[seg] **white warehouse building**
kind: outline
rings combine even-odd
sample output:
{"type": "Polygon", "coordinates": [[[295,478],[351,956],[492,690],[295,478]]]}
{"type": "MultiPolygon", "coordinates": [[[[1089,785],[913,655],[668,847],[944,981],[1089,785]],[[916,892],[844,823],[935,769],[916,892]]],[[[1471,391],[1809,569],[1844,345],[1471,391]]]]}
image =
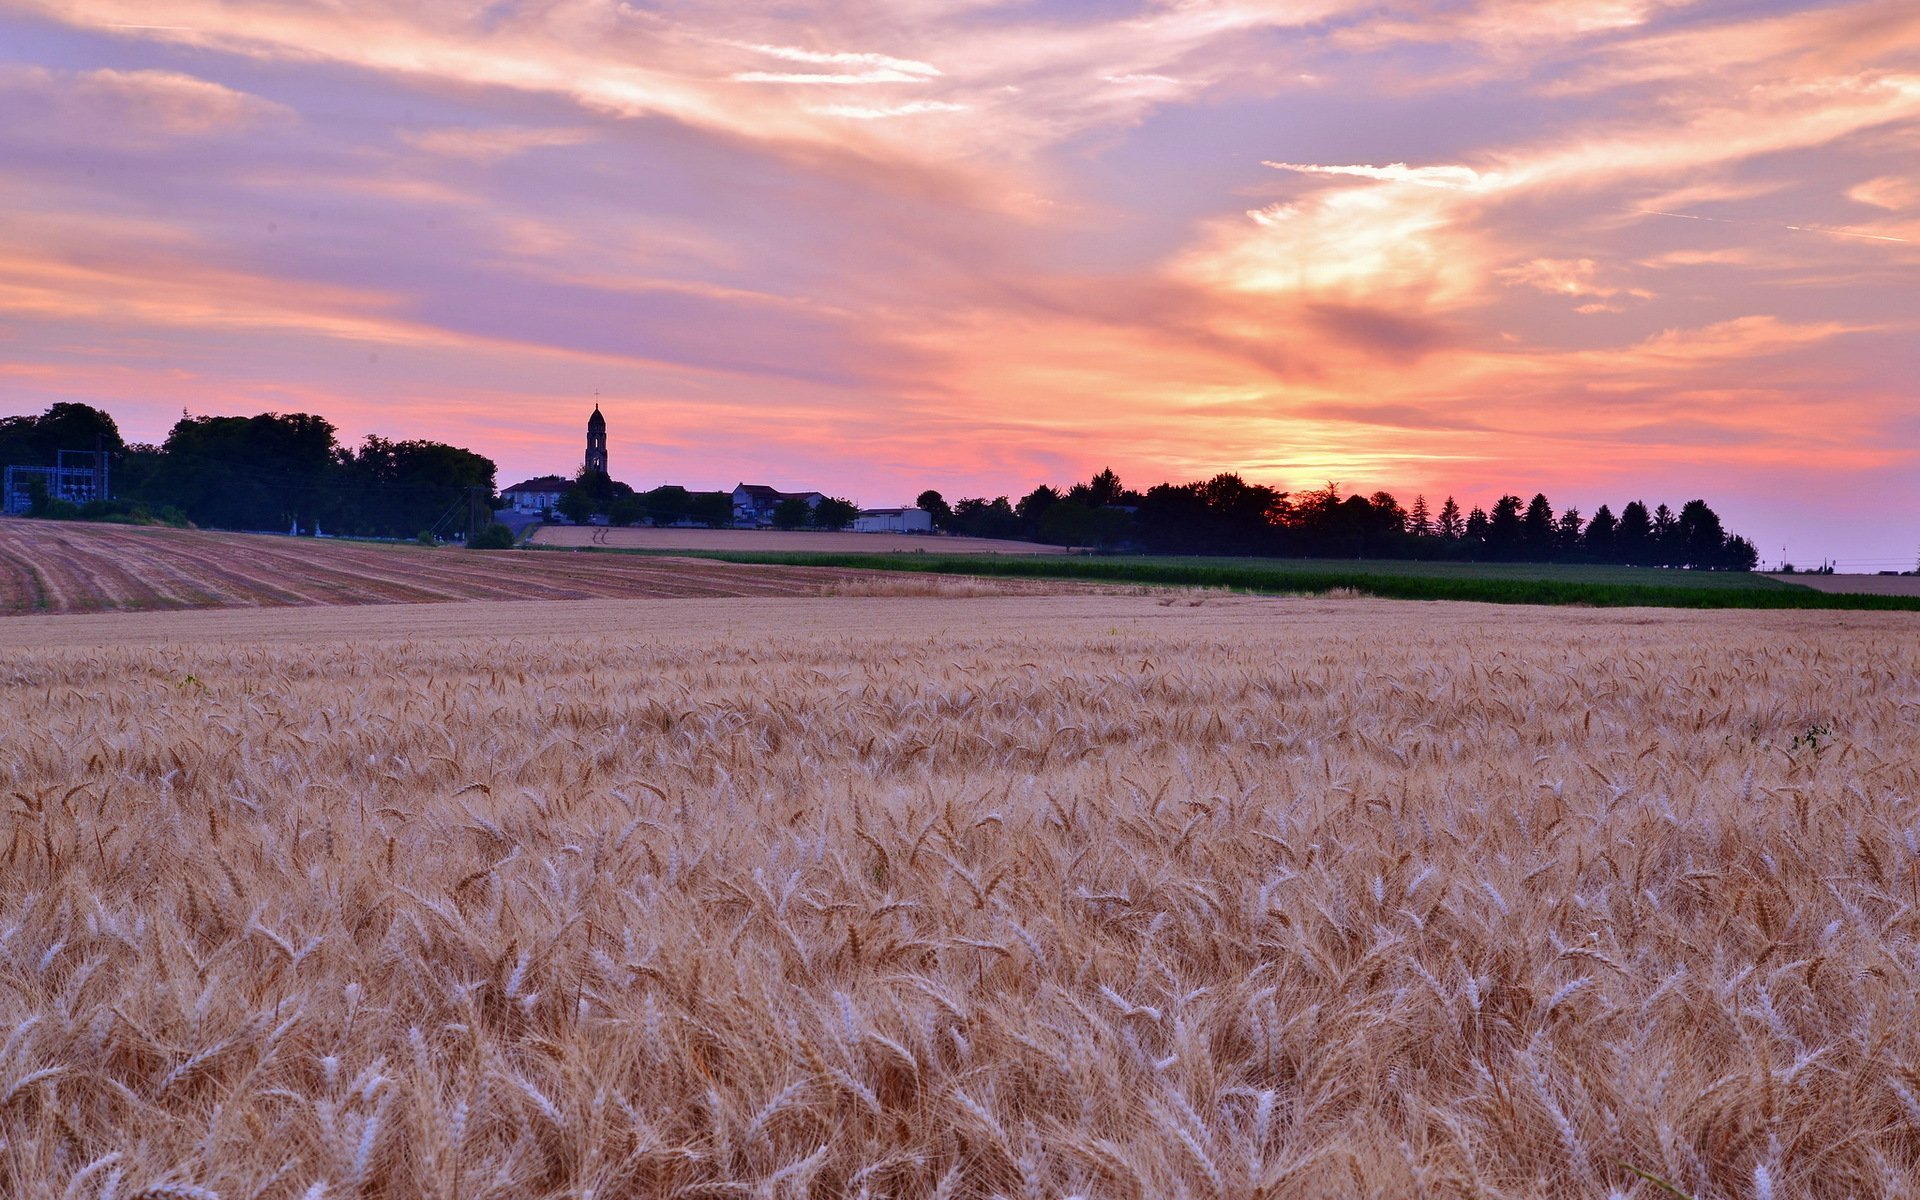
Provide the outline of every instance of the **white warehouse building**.
{"type": "Polygon", "coordinates": [[[860,512],[850,527],[854,532],[921,533],[931,533],[933,528],[931,513],[924,509],[913,507],[865,509],[860,512]]]}

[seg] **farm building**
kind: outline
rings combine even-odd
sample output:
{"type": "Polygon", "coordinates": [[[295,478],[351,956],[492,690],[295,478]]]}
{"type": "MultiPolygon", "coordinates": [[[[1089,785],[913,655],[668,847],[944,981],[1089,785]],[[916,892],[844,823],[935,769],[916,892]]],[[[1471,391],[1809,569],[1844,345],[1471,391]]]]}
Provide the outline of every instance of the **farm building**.
{"type": "Polygon", "coordinates": [[[732,508],[736,527],[763,528],[772,526],[774,509],[782,502],[788,500],[800,500],[815,509],[825,497],[820,491],[784,492],[765,485],[749,485],[741,482],[732,492],[732,508]]]}
{"type": "Polygon", "coordinates": [[[547,475],[524,481],[504,490],[501,494],[510,510],[519,513],[544,513],[555,507],[570,485],[569,481],[557,475],[547,475]]]}
{"type": "Polygon", "coordinates": [[[916,507],[867,509],[859,512],[850,529],[855,532],[932,533],[932,513],[916,507]]]}

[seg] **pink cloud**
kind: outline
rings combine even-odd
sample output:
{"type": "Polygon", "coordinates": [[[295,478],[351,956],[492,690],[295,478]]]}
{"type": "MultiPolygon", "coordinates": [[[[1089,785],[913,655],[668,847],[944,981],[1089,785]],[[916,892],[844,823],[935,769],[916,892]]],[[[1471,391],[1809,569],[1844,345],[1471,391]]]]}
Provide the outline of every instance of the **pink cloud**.
{"type": "Polygon", "coordinates": [[[81,71],[63,71],[31,66],[0,66],[0,125],[17,136],[70,138],[117,145],[158,144],[166,140],[234,133],[265,122],[289,119],[292,114],[284,107],[207,80],[174,71],[101,69],[81,71]]]}

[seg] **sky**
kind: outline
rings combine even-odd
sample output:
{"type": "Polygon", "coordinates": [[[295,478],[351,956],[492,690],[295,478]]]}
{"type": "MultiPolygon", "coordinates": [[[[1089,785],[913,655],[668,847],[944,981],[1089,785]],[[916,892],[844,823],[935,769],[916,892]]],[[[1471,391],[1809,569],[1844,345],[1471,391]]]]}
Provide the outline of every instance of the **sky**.
{"type": "Polygon", "coordinates": [[[1920,6],[1906,0],[1798,4],[1672,0],[834,0],[753,5],[713,0],[0,0],[0,413],[80,400],[112,411],[128,439],[159,441],[181,413],[319,412],[351,442],[367,434],[452,441],[494,458],[502,482],[577,467],[595,396],[608,417],[613,474],[633,485],[816,487],[871,506],[1066,484],[1111,465],[1129,485],[1238,473],[1280,487],[1458,497],[1464,507],[1543,490],[1558,508],[1707,500],[1768,559],[1912,569],[1920,541],[1920,6]]]}

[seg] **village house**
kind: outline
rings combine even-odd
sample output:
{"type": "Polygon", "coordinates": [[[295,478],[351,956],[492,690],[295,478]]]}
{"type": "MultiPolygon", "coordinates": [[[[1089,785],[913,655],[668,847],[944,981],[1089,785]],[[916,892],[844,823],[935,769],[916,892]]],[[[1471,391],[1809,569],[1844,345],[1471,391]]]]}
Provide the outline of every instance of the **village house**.
{"type": "Polygon", "coordinates": [[[558,475],[547,475],[524,481],[502,491],[501,495],[509,510],[517,513],[544,514],[557,506],[561,498],[571,485],[569,481],[558,475]]]}
{"type": "Polygon", "coordinates": [[[773,525],[773,512],[785,500],[799,500],[805,502],[810,509],[817,508],[825,496],[819,491],[783,492],[765,485],[749,485],[741,482],[732,492],[733,523],[736,527],[751,528],[765,528],[773,525]]]}

